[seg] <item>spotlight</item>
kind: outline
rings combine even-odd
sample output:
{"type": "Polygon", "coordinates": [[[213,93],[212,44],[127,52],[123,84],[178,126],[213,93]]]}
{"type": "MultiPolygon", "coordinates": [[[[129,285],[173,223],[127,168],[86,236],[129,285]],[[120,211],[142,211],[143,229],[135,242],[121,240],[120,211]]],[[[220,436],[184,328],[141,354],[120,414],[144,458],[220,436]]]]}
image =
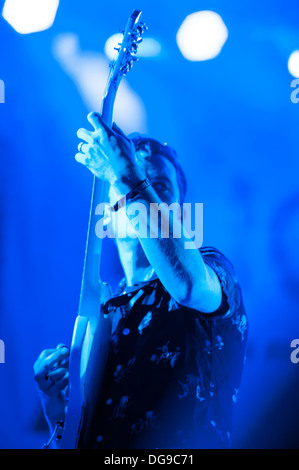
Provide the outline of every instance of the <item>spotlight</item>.
{"type": "Polygon", "coordinates": [[[177,33],[176,38],[178,46],[183,56],[190,61],[202,61],[214,58],[219,54],[227,39],[228,35],[228,30],[220,15],[212,11],[206,10],[204,11],[199,11],[188,15],[182,23],[177,33]]]}
{"type": "Polygon", "coordinates": [[[5,20],[20,34],[27,34],[45,30],[51,27],[55,19],[60,0],[6,0],[3,8],[2,15],[5,20]]]}
{"type": "Polygon", "coordinates": [[[295,50],[290,56],[288,62],[288,69],[291,75],[292,75],[296,78],[299,78],[299,50],[295,50]]]}

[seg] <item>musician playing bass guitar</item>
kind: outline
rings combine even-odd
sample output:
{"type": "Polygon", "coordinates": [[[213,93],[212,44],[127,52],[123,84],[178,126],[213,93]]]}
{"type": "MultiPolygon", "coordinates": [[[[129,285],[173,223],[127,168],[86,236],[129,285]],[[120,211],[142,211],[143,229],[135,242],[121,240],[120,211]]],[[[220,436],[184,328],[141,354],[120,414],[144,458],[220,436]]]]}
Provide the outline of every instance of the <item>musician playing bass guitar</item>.
{"type": "MultiPolygon", "coordinates": [[[[105,310],[111,321],[110,348],[103,385],[91,424],[80,438],[78,447],[113,449],[154,448],[223,448],[230,447],[233,409],[237,400],[245,357],[248,328],[240,288],[231,263],[219,250],[209,247],[186,249],[187,234],[181,229],[182,221],[178,214],[168,208],[173,202],[182,207],[186,191],[186,179],[174,148],[149,137],[135,134],[129,138],[115,125],[108,127],[99,114],[94,112],[87,116],[93,130],[79,129],[78,136],[82,141],[75,159],[84,165],[98,178],[109,183],[109,202],[111,206],[111,222],[124,275],[118,289],[105,305],[105,310]],[[153,232],[150,207],[159,207],[159,224],[169,223],[169,236],[164,238],[160,228],[154,237],[149,235],[153,232]],[[147,209],[136,223],[136,202],[141,203],[147,209]],[[183,233],[182,237],[174,237],[173,233],[183,233]],[[124,224],[127,230],[123,237],[124,224]],[[122,226],[122,234],[117,233],[122,226]]],[[[39,388],[45,414],[51,430],[57,420],[64,420],[68,379],[68,349],[60,345],[55,349],[43,351],[35,364],[35,378],[39,388]]]]}

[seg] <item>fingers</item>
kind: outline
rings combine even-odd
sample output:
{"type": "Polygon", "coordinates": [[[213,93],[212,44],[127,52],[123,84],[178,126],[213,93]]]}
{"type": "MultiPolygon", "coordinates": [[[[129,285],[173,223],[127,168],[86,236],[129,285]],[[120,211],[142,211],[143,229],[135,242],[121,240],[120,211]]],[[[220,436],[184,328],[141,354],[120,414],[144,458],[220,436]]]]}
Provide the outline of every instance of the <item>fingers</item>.
{"type": "Polygon", "coordinates": [[[68,372],[65,367],[59,367],[55,369],[50,371],[47,375],[49,376],[47,377],[51,377],[54,382],[57,382],[63,378],[68,372]]]}
{"type": "Polygon", "coordinates": [[[81,142],[78,144],[78,148],[79,152],[83,153],[87,153],[88,152],[90,148],[90,144],[84,143],[85,142],[81,142]]]}
{"type": "Polygon", "coordinates": [[[115,134],[117,134],[128,141],[130,140],[127,136],[115,122],[113,122],[112,127],[112,129],[108,126],[107,125],[99,113],[90,113],[87,117],[89,121],[94,127],[96,132],[102,130],[106,131],[106,136],[110,138],[109,139],[110,141],[116,138],[115,134]]]}
{"type": "Polygon", "coordinates": [[[91,125],[94,127],[95,131],[97,131],[101,129],[104,129],[108,135],[112,133],[112,131],[108,125],[105,122],[100,114],[95,112],[92,112],[87,115],[87,118],[91,125]]]}
{"type": "MultiPolygon", "coordinates": [[[[113,132],[106,125],[101,117],[98,113],[90,113],[87,117],[88,121],[93,125],[95,131],[90,131],[81,127],[77,132],[77,136],[81,139],[87,143],[81,142],[79,143],[78,148],[79,152],[84,154],[88,153],[94,144],[98,142],[102,145],[108,144],[109,140],[109,135],[114,139],[113,132]]],[[[86,160],[82,158],[82,155],[76,155],[75,159],[81,163],[86,164],[86,160]]]]}
{"type": "Polygon", "coordinates": [[[75,160],[85,166],[96,176],[103,179],[106,178],[109,182],[114,174],[115,169],[114,164],[118,170],[117,164],[119,163],[117,159],[121,154],[122,150],[124,155],[132,153],[131,142],[125,135],[119,127],[114,123],[111,129],[104,121],[102,117],[99,113],[93,112],[88,114],[87,118],[89,122],[93,127],[94,131],[90,131],[83,128],[78,129],[77,136],[83,141],[78,144],[78,151],[75,156],[75,160]]]}
{"type": "Polygon", "coordinates": [[[85,129],[86,128],[80,128],[77,132],[77,136],[81,139],[87,142],[88,143],[92,144],[94,140],[94,133],[85,129]]]}
{"type": "Polygon", "coordinates": [[[34,364],[34,366],[33,367],[35,376],[38,376],[42,367],[43,361],[55,351],[55,349],[46,349],[44,350],[43,350],[34,364]]]}
{"type": "MultiPolygon", "coordinates": [[[[107,126],[102,118],[98,113],[93,112],[88,114],[87,119],[92,125],[95,131],[90,131],[84,128],[80,128],[77,132],[77,136],[81,139],[89,144],[93,144],[96,139],[100,141],[104,139],[108,139],[108,135],[113,135],[113,131],[107,126]]],[[[80,151],[83,151],[81,147],[80,151]]]]}
{"type": "Polygon", "coordinates": [[[46,379],[45,378],[49,371],[52,370],[57,369],[59,366],[67,364],[69,359],[69,349],[65,345],[61,344],[55,349],[47,349],[42,352],[38,358],[34,365],[34,369],[35,379],[39,384],[46,379]]]}
{"type": "Polygon", "coordinates": [[[49,370],[57,366],[63,361],[68,358],[69,354],[69,352],[68,348],[61,348],[57,349],[43,360],[43,367],[45,371],[49,370]]]}
{"type": "Polygon", "coordinates": [[[91,160],[89,156],[87,154],[80,152],[78,152],[75,156],[76,161],[88,167],[88,169],[90,165],[89,164],[91,160]]]}
{"type": "Polygon", "coordinates": [[[63,376],[58,379],[57,386],[61,390],[65,389],[69,384],[69,371],[67,371],[63,376]]]}
{"type": "Polygon", "coordinates": [[[112,136],[114,136],[114,132],[105,122],[99,113],[98,113],[93,112],[88,114],[87,118],[94,128],[95,129],[93,135],[94,141],[96,140],[98,141],[103,145],[107,144],[112,136]]]}
{"type": "Polygon", "coordinates": [[[99,159],[99,152],[94,151],[93,147],[90,147],[87,153],[86,154],[81,152],[77,153],[75,156],[76,161],[80,163],[90,170],[95,176],[98,176],[105,167],[105,160],[106,160],[105,156],[101,155],[101,159],[99,159]]]}
{"type": "Polygon", "coordinates": [[[43,385],[39,386],[40,389],[44,394],[45,395],[49,397],[55,397],[56,399],[60,397],[64,398],[68,398],[66,393],[68,389],[69,383],[69,372],[64,370],[64,374],[60,374],[59,377],[53,377],[53,373],[47,377],[47,380],[43,385]]]}
{"type": "MultiPolygon", "coordinates": [[[[94,132],[90,131],[84,128],[80,128],[77,132],[77,136],[89,144],[93,144],[96,139],[100,140],[105,138],[107,139],[112,137],[117,134],[127,140],[129,140],[125,133],[119,128],[115,122],[113,124],[111,129],[105,122],[100,114],[95,112],[92,112],[87,115],[88,120],[94,128],[94,132]]],[[[81,147],[81,151],[86,151],[86,149],[84,150],[81,147]]]]}
{"type": "Polygon", "coordinates": [[[60,368],[55,370],[48,373],[46,377],[46,380],[45,391],[50,391],[55,394],[56,393],[63,390],[67,385],[68,387],[69,379],[69,371],[64,368],[60,368]]]}
{"type": "Polygon", "coordinates": [[[112,151],[116,151],[117,147],[118,149],[118,144],[117,139],[113,136],[111,136],[109,140],[110,140],[110,144],[112,149],[114,150],[112,151]]]}

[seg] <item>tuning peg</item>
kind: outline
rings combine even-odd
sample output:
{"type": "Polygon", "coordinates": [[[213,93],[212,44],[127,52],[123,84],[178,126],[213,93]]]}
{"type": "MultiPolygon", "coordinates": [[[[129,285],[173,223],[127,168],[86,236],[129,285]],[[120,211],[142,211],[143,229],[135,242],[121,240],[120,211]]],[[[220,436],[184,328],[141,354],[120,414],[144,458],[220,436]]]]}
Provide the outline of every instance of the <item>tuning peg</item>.
{"type": "Polygon", "coordinates": [[[140,23],[140,24],[137,28],[137,30],[140,36],[144,33],[144,30],[145,32],[148,28],[145,23],[140,23]]]}
{"type": "Polygon", "coordinates": [[[125,76],[130,69],[130,67],[128,63],[126,63],[120,70],[122,74],[123,75],[125,76]]]}
{"type": "Polygon", "coordinates": [[[138,48],[137,43],[135,42],[133,42],[131,46],[131,53],[135,54],[137,52],[138,48]]]}
{"type": "Polygon", "coordinates": [[[133,57],[131,57],[130,60],[129,60],[125,63],[121,69],[121,73],[125,76],[131,69],[132,68],[134,63],[137,58],[133,57]]]}
{"type": "Polygon", "coordinates": [[[143,39],[141,36],[137,36],[137,34],[134,38],[134,42],[131,44],[135,44],[137,49],[138,46],[140,42],[141,43],[143,39]]]}

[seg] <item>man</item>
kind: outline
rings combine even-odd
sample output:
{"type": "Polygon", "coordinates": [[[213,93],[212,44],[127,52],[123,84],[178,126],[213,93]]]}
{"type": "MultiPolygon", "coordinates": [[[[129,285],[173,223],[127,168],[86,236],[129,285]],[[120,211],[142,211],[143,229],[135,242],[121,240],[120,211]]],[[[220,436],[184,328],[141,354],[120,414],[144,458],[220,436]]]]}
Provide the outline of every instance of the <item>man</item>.
{"type": "MultiPolygon", "coordinates": [[[[84,165],[97,177],[109,183],[109,201],[112,207],[111,220],[120,259],[125,276],[114,296],[104,306],[111,319],[111,345],[104,382],[91,426],[82,432],[79,447],[112,449],[129,448],[224,448],[230,446],[233,409],[237,399],[245,356],[247,337],[247,318],[244,310],[241,292],[230,262],[215,248],[185,249],[185,242],[191,239],[183,229],[179,209],[185,198],[186,181],[174,150],[152,139],[136,135],[129,140],[117,126],[107,127],[99,114],[91,113],[87,117],[95,130],[80,129],[77,136],[82,139],[75,159],[84,165]],[[136,202],[142,203],[147,210],[141,213],[136,223],[136,202]],[[162,223],[166,220],[169,224],[169,237],[163,237],[162,223]],[[161,212],[160,223],[149,209],[154,207],[161,212]],[[125,224],[127,228],[127,237],[119,236],[118,230],[125,224]],[[169,210],[169,204],[178,202],[177,212],[169,210]],[[140,233],[152,234],[154,229],[155,236],[140,236],[140,233]],[[174,237],[173,233],[182,233],[182,237],[174,237]],[[128,196],[123,207],[123,196],[128,196]]],[[[45,414],[51,430],[56,420],[64,420],[68,377],[68,349],[61,344],[54,350],[45,350],[36,361],[34,368],[45,414]]]]}

